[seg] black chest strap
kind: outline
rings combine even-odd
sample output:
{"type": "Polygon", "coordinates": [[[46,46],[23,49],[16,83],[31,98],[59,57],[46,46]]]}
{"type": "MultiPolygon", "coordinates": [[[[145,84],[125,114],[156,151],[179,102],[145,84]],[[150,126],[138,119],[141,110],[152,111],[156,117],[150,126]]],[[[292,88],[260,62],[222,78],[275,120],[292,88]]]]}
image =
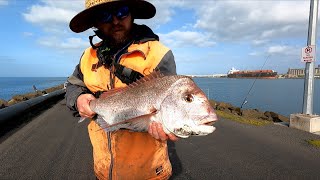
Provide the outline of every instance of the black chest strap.
{"type": "MultiPolygon", "coordinates": [[[[114,75],[119,78],[122,82],[128,85],[138,80],[143,77],[145,76],[142,74],[130,68],[128,68],[120,64],[115,64],[115,70],[114,75]]],[[[104,91],[99,91],[94,94],[94,95],[97,99],[104,91]]],[[[108,88],[109,90],[109,87],[108,88]]]]}
{"type": "Polygon", "coordinates": [[[122,82],[128,85],[136,81],[142,77],[145,77],[142,74],[130,68],[128,68],[120,64],[115,64],[115,73],[114,71],[115,76],[119,78],[122,82]]]}

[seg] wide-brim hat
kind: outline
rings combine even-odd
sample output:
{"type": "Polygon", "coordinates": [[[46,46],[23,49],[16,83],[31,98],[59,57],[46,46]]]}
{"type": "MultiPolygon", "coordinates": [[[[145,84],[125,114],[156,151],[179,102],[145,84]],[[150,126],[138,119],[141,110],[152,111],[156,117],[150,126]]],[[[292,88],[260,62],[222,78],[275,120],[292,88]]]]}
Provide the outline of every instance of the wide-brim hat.
{"type": "Polygon", "coordinates": [[[156,8],[150,3],[146,1],[142,0],[85,0],[85,5],[86,9],[82,11],[72,18],[69,25],[71,30],[77,33],[82,32],[94,26],[94,24],[95,12],[99,12],[98,11],[111,9],[113,7],[119,7],[125,5],[129,7],[131,14],[132,15],[134,19],[149,19],[153,17],[156,13],[156,8]]]}

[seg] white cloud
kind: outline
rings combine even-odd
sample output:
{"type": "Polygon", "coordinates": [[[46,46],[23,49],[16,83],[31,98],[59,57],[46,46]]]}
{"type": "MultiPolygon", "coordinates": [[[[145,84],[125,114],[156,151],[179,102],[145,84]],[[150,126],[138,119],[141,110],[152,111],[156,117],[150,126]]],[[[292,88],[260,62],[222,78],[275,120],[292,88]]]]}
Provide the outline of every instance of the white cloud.
{"type": "Polygon", "coordinates": [[[263,45],[267,43],[269,41],[265,40],[259,39],[254,39],[253,41],[252,39],[252,44],[256,46],[261,45],[263,45]]]}
{"type": "Polygon", "coordinates": [[[251,52],[250,51],[249,56],[257,56],[261,54],[258,52],[251,52]]]}
{"type": "Polygon", "coordinates": [[[298,56],[300,51],[299,48],[290,46],[282,45],[274,45],[276,46],[271,46],[267,49],[267,53],[270,54],[276,54],[287,55],[291,55],[298,56]]]}
{"type": "Polygon", "coordinates": [[[83,39],[79,38],[69,38],[67,39],[66,40],[66,41],[61,43],[61,47],[65,49],[79,49],[83,50],[88,47],[88,41],[84,41],[83,39]]]}
{"type": "Polygon", "coordinates": [[[61,41],[62,40],[56,37],[44,37],[40,39],[39,38],[38,43],[49,48],[53,48],[61,51],[68,50],[84,50],[87,46],[88,48],[88,42],[83,40],[80,38],[66,38],[65,40],[61,41]]]}
{"type": "Polygon", "coordinates": [[[146,24],[152,28],[155,29],[159,28],[160,26],[172,21],[172,19],[176,13],[175,9],[173,8],[180,8],[187,7],[186,4],[187,3],[183,0],[173,0],[175,1],[169,0],[151,0],[153,1],[149,1],[156,7],[156,16],[151,19],[144,20],[140,20],[138,19],[134,21],[138,23],[139,24],[146,24]]]}
{"type": "Polygon", "coordinates": [[[176,47],[178,48],[191,46],[202,47],[206,47],[215,45],[215,42],[211,40],[210,36],[207,34],[198,32],[190,31],[182,31],[176,30],[166,34],[159,34],[160,38],[161,41],[165,44],[171,47],[176,47]]]}
{"type": "Polygon", "coordinates": [[[25,20],[31,23],[49,29],[53,27],[56,29],[58,25],[59,29],[63,29],[63,27],[68,27],[68,24],[73,16],[79,11],[81,10],[80,6],[79,5],[84,3],[82,1],[74,0],[73,0],[71,4],[69,1],[60,1],[46,0],[42,0],[42,4],[36,4],[31,6],[26,13],[23,13],[23,18],[24,16],[25,20]]]}
{"type": "MultiPolygon", "coordinates": [[[[45,35],[36,40],[41,45],[50,48],[54,48],[60,52],[69,51],[73,51],[79,49],[83,50],[84,48],[89,46],[88,40],[84,40],[80,38],[73,38],[74,35],[69,28],[69,22],[76,14],[84,9],[84,0],[72,0],[72,2],[64,0],[41,0],[40,4],[35,4],[29,7],[27,11],[22,14],[26,21],[35,25],[41,28],[45,33],[45,35]]],[[[87,37],[87,32],[78,35],[78,37],[87,37]]],[[[28,33],[24,33],[24,35],[28,35],[28,33]]]]}
{"type": "Polygon", "coordinates": [[[0,0],[0,6],[8,5],[9,4],[8,0],[0,0]]]}
{"type": "Polygon", "coordinates": [[[69,22],[73,16],[74,16],[75,12],[68,10],[60,8],[47,6],[33,5],[35,6],[32,6],[29,12],[29,13],[24,14],[25,19],[30,22],[35,24],[48,25],[52,24],[59,23],[65,24],[69,22]]]}
{"type": "Polygon", "coordinates": [[[309,6],[307,1],[300,0],[294,1],[230,1],[199,1],[203,5],[196,11],[199,18],[195,24],[195,28],[200,28],[211,32],[216,35],[218,39],[235,41],[236,40],[264,39],[269,38],[273,38],[281,36],[290,36],[297,35],[306,29],[306,25],[308,22],[308,18],[309,6]]]}
{"type": "MultiPolygon", "coordinates": [[[[245,1],[235,0],[216,1],[212,0],[201,0],[197,1],[191,0],[153,0],[152,3],[157,7],[157,14],[155,18],[149,21],[154,23],[145,23],[154,28],[162,27],[174,20],[174,16],[178,14],[180,10],[187,9],[196,13],[187,17],[195,17],[196,20],[192,26],[189,24],[183,24],[179,29],[179,31],[199,31],[203,32],[212,39],[213,38],[217,43],[226,41],[231,42],[243,42],[247,41],[255,46],[265,46],[272,42],[280,40],[281,42],[285,38],[304,38],[307,32],[307,28],[309,11],[309,1],[301,0],[261,0],[255,1],[249,0],[245,1]]],[[[178,29],[170,29],[172,32],[178,29]]]]}

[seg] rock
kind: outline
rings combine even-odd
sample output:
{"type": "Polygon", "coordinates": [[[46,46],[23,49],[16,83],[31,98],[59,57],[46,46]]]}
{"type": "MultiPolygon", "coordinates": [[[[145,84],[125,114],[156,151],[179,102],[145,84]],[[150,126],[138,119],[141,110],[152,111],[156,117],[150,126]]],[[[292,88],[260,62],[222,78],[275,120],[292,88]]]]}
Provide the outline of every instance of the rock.
{"type": "Polygon", "coordinates": [[[235,107],[230,111],[234,114],[237,115],[242,116],[242,111],[240,107],[235,107]]]}
{"type": "Polygon", "coordinates": [[[212,109],[217,109],[218,102],[217,104],[217,102],[213,100],[209,100],[210,105],[214,108],[212,109]]]}
{"type": "Polygon", "coordinates": [[[278,113],[279,117],[278,115],[279,119],[280,120],[283,122],[290,122],[290,118],[279,114],[278,113]]]}
{"type": "Polygon", "coordinates": [[[44,94],[42,91],[38,91],[36,92],[28,93],[24,95],[27,99],[31,99],[36,97],[41,96],[44,94]]]}
{"type": "Polygon", "coordinates": [[[276,116],[272,113],[274,112],[268,111],[267,110],[264,114],[267,118],[268,116],[268,121],[273,121],[273,116],[276,116]]]}
{"type": "Polygon", "coordinates": [[[270,120],[274,122],[282,122],[280,121],[279,121],[278,114],[270,111],[266,111],[264,114],[268,117],[268,120],[270,120]]]}
{"type": "Polygon", "coordinates": [[[0,109],[4,108],[8,106],[8,102],[2,99],[0,99],[0,109]]]}
{"type": "Polygon", "coordinates": [[[267,119],[271,119],[271,121],[276,122],[289,122],[289,118],[286,117],[271,111],[266,111],[264,114],[269,118],[267,119]]]}
{"type": "Polygon", "coordinates": [[[22,95],[16,95],[11,98],[17,102],[20,102],[28,100],[28,98],[26,96],[22,95]]]}
{"type": "Polygon", "coordinates": [[[218,102],[217,105],[217,110],[224,111],[225,110],[229,110],[230,107],[231,109],[232,105],[231,104],[223,102],[218,102]]]}
{"type": "Polygon", "coordinates": [[[14,105],[15,104],[19,102],[14,99],[12,99],[8,101],[8,106],[14,105]]]}
{"type": "Polygon", "coordinates": [[[241,116],[242,112],[242,110],[238,107],[231,105],[233,104],[223,102],[219,102],[218,104],[217,102],[216,109],[218,110],[234,114],[234,115],[238,115],[241,116]]]}
{"type": "Polygon", "coordinates": [[[217,102],[217,108],[215,109],[222,111],[231,113],[233,111],[230,111],[234,108],[233,107],[231,104],[223,102],[219,102],[218,104],[217,102]]]}
{"type": "Polygon", "coordinates": [[[63,89],[64,85],[63,87],[63,84],[60,85],[55,87],[49,88],[44,90],[45,92],[50,93],[60,89],[63,89]]]}
{"type": "Polygon", "coordinates": [[[258,111],[260,110],[254,109],[244,109],[246,110],[242,110],[242,116],[245,117],[252,118],[256,119],[269,120],[267,116],[262,112],[258,111]]]}

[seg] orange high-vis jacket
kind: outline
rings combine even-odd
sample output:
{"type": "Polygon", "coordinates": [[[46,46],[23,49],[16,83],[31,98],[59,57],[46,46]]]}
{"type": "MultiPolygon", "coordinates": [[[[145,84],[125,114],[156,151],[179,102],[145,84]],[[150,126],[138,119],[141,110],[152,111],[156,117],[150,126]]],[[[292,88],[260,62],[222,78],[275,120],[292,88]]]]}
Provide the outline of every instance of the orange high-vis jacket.
{"type": "MultiPolygon", "coordinates": [[[[171,176],[172,170],[168,155],[167,141],[157,140],[146,132],[134,132],[124,129],[113,132],[107,132],[101,129],[95,121],[91,121],[88,128],[90,138],[93,148],[94,168],[95,174],[98,179],[135,179],[139,180],[144,179],[167,179],[171,176]]],[[[132,69],[144,75],[148,75],[155,69],[166,55],[172,52],[158,41],[149,41],[139,44],[133,44],[128,47],[128,52],[121,56],[119,63],[124,66],[132,69]]],[[[85,50],[80,62],[80,69],[83,75],[83,81],[86,86],[91,92],[95,93],[99,91],[107,91],[110,86],[110,70],[102,66],[94,70],[92,69],[93,65],[98,63],[98,59],[96,54],[96,50],[91,47],[85,50]]],[[[116,77],[114,87],[116,88],[127,86],[116,77]]]]}

